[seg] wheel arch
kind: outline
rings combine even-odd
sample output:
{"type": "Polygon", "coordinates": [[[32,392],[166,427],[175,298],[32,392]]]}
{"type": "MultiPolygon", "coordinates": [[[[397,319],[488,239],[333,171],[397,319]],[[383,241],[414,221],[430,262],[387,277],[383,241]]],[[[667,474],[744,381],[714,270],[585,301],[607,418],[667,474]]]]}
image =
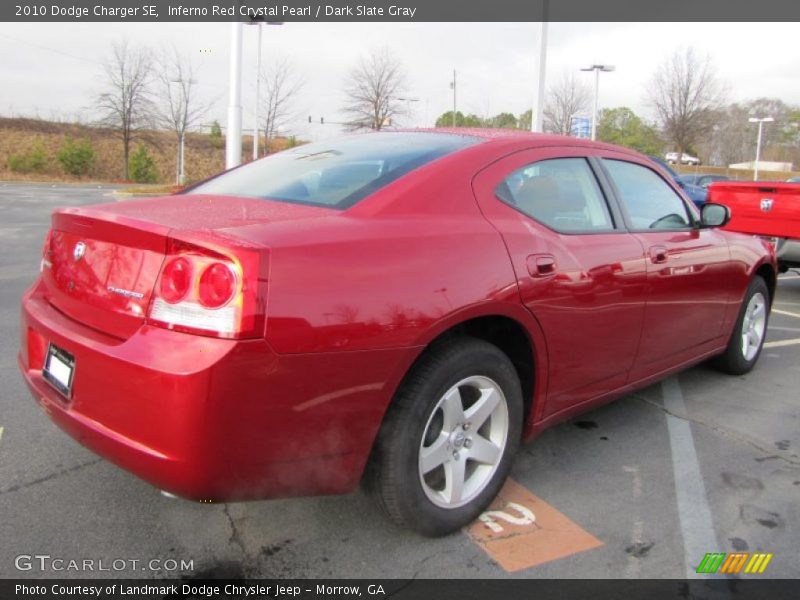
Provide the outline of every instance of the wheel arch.
{"type": "Polygon", "coordinates": [[[777,283],[777,275],[775,269],[771,264],[764,262],[755,269],[753,275],[762,277],[766,284],[770,295],[769,300],[771,306],[774,299],[777,283]]]}
{"type": "Polygon", "coordinates": [[[391,399],[386,408],[386,412],[391,409],[393,400],[408,375],[426,354],[437,345],[459,337],[472,337],[484,340],[497,346],[509,357],[520,379],[522,389],[524,406],[523,438],[529,437],[533,429],[533,423],[540,419],[543,399],[546,391],[547,355],[545,339],[538,322],[523,306],[511,303],[503,303],[492,306],[487,305],[450,316],[426,331],[416,345],[417,351],[395,377],[391,392],[391,399]]]}

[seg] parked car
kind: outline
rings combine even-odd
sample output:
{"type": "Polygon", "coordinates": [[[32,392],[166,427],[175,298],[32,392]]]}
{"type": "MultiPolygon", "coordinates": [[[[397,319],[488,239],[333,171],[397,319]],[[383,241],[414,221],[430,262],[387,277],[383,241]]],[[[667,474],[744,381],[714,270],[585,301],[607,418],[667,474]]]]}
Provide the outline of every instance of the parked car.
{"type": "Polygon", "coordinates": [[[691,165],[699,166],[702,162],[698,158],[685,153],[681,153],[679,161],[678,156],[679,156],[677,152],[670,152],[665,154],[665,159],[668,163],[672,164],[676,164],[691,165]]]}
{"type": "Polygon", "coordinates": [[[786,181],[790,183],[800,183],[800,177],[791,177],[793,178],[788,178],[786,181]]]}
{"type": "Polygon", "coordinates": [[[756,182],[724,182],[712,184],[708,190],[712,202],[723,204],[729,207],[732,213],[732,218],[726,229],[757,235],[772,239],[775,247],[780,272],[784,272],[791,268],[800,268],[800,183],[760,181],[756,182]]]}
{"type": "Polygon", "coordinates": [[[688,185],[692,185],[707,188],[712,183],[718,181],[729,181],[730,177],[719,174],[682,174],[677,177],[679,182],[688,185]]]}
{"type": "Polygon", "coordinates": [[[519,444],[555,424],[709,358],[724,372],[740,375],[754,368],[761,350],[776,282],[776,266],[771,247],[755,237],[720,230],[730,217],[726,207],[706,203],[701,214],[653,162],[633,151],[601,143],[510,130],[454,130],[370,133],[300,146],[221,174],[179,195],[55,210],[44,247],[40,277],[23,296],[19,367],[33,395],[51,419],[88,448],[164,490],[192,500],[225,501],[350,492],[362,481],[392,520],[430,536],[455,531],[480,515],[503,486],[519,444]]]}
{"type": "Polygon", "coordinates": [[[685,182],[682,177],[671,168],[668,163],[659,157],[655,156],[649,156],[652,160],[660,165],[670,176],[699,209],[705,204],[708,198],[708,192],[706,187],[685,182]]]}

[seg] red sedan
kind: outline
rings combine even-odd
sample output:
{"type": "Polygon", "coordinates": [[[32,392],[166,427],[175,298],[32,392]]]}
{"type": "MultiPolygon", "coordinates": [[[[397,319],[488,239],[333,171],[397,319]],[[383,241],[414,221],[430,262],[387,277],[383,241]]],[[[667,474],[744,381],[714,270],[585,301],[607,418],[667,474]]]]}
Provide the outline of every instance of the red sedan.
{"type": "Polygon", "coordinates": [[[222,501],[350,492],[362,479],[389,517],[428,536],[451,532],[479,516],[501,487],[520,443],[555,423],[711,357],[726,372],[741,374],[753,368],[761,350],[776,281],[776,261],[769,246],[754,237],[718,230],[730,216],[726,207],[707,203],[701,216],[666,174],[647,158],[626,149],[568,138],[502,131],[442,130],[372,133],[301,146],[222,174],[177,196],[56,210],[44,248],[41,277],[23,297],[20,368],[35,398],[54,421],[87,447],[162,489],[196,500],[222,501]]]}

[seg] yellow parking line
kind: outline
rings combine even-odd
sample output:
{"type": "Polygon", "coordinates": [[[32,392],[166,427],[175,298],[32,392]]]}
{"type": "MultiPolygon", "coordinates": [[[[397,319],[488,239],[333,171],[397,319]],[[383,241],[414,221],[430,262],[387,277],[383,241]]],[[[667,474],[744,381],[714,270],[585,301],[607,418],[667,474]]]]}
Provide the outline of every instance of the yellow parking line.
{"type": "Polygon", "coordinates": [[[797,318],[800,318],[800,314],[792,312],[777,309],[773,308],[771,312],[783,315],[790,316],[797,318]]]}
{"type": "Polygon", "coordinates": [[[800,338],[793,338],[795,339],[780,340],[769,342],[764,343],[764,348],[772,348],[789,346],[796,345],[800,344],[800,338]]]}

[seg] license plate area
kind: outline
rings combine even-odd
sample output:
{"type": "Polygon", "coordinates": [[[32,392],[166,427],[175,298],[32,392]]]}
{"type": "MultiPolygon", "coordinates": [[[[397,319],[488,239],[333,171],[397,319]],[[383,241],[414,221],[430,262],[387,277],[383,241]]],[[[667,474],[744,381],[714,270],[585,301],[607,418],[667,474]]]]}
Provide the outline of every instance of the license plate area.
{"type": "Polygon", "coordinates": [[[66,398],[71,398],[72,385],[74,377],[75,367],[75,359],[73,355],[51,343],[49,344],[42,371],[43,378],[66,398]]]}

